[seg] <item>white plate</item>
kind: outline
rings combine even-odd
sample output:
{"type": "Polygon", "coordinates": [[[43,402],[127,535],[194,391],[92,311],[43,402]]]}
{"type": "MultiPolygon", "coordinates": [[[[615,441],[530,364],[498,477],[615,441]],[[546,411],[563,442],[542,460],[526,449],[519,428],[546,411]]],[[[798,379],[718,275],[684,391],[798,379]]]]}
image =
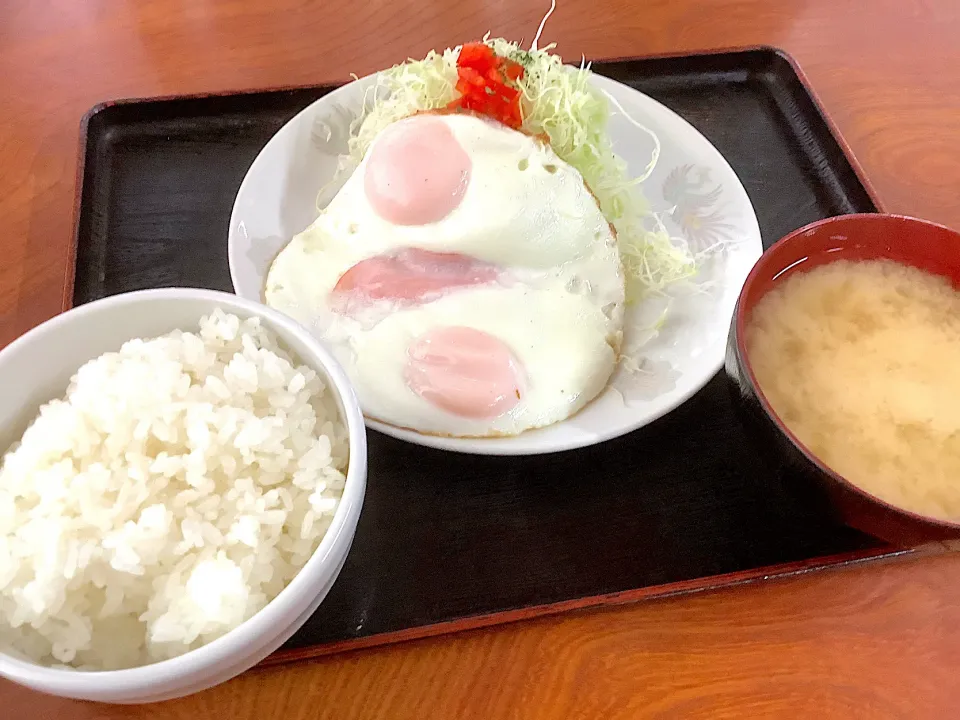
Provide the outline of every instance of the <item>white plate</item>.
{"type": "MultiPolygon", "coordinates": [[[[653,210],[664,214],[668,228],[696,249],[723,242],[723,248],[702,265],[695,292],[689,288],[673,290],[666,322],[655,335],[649,330],[667,301],[653,300],[628,309],[624,352],[639,361],[639,371],[621,364],[607,389],[577,415],[561,423],[510,438],[462,439],[427,436],[367,420],[368,427],[417,444],[470,453],[506,455],[539,454],[591,445],[638,429],[671,411],[702,388],[722,366],[728,328],[739,291],[749,270],[762,252],[758,223],[747,194],[729,164],[699,132],[673,112],[638,91],[604,77],[594,76],[593,85],[610,93],[628,114],[656,133],[663,145],[659,163],[643,187],[653,210]]],[[[338,155],[345,152],[349,124],[362,107],[364,90],[376,81],[370,75],[326,95],[293,118],[265,146],[248,171],[236,197],[229,229],[229,260],[234,289],[239,296],[260,301],[268,265],[285,243],[316,220],[317,195],[335,174],[338,155]]],[[[649,161],[653,142],[616,111],[609,124],[615,151],[628,162],[631,173],[640,175],[649,161]]],[[[337,189],[329,188],[326,202],[337,189]]]]}

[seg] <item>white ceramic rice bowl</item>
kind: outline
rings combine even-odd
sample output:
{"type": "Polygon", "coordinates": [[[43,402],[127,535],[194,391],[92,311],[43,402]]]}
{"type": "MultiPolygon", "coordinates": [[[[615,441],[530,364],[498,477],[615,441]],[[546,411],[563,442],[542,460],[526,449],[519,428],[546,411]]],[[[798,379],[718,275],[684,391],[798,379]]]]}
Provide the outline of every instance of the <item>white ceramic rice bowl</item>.
{"type": "Polygon", "coordinates": [[[0,454],[19,438],[42,404],[64,394],[70,378],[83,363],[119,346],[130,338],[159,336],[176,328],[191,329],[217,307],[242,319],[256,315],[303,363],[315,369],[335,393],[348,432],[350,457],[344,490],[330,527],[314,553],[297,575],[265,608],[230,632],[204,646],[175,658],[131,669],[90,672],[45,667],[0,650],[0,676],[42,692],[66,697],[113,703],[145,703],[188,695],[228,680],[259,662],[290,638],[314,612],[334,584],[352,544],[364,496],[367,466],[365,427],[357,400],[345,374],[328,351],[302,327],[279,312],[231,294],[204,290],[173,288],[126,293],[81,306],[45,322],[0,351],[0,454]]]}

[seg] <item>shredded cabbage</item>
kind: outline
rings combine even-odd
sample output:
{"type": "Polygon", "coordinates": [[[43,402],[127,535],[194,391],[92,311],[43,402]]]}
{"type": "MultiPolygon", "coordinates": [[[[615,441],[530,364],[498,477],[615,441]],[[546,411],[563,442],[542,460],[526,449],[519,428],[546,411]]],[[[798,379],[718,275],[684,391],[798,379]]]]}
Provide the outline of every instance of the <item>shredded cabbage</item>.
{"type": "MultiPolygon", "coordinates": [[[[523,65],[525,72],[519,83],[524,131],[535,135],[545,133],[558,156],[579,171],[598,201],[602,213],[615,229],[626,278],[627,302],[634,302],[649,294],[661,292],[667,285],[696,275],[698,264],[681,240],[671,237],[658,216],[652,212],[638,185],[652,173],[660,152],[657,137],[630,118],[632,122],[655,138],[656,150],[642,177],[630,179],[625,162],[615,154],[607,129],[610,112],[608,99],[589,84],[590,66],[566,67],[560,57],[549,52],[554,46],[524,51],[518,44],[499,38],[483,38],[497,54],[523,65]]],[[[387,125],[417,112],[442,108],[458,97],[456,63],[460,47],[438,52],[432,51],[422,60],[410,60],[383,72],[364,101],[364,113],[352,124],[348,155],[341,167],[356,167],[375,138],[387,125]]]]}

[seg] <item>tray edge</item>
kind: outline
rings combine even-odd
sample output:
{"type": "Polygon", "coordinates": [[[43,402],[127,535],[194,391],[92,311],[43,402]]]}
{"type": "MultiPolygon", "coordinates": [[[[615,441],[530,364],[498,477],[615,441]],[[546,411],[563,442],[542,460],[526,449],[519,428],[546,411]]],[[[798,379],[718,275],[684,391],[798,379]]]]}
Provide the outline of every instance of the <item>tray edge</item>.
{"type": "Polygon", "coordinates": [[[76,264],[80,239],[81,227],[81,220],[84,208],[84,197],[87,187],[86,176],[87,166],[87,157],[89,152],[90,124],[98,113],[110,106],[109,102],[95,104],[81,118],[78,130],[77,167],[75,175],[74,201],[73,206],[72,221],[73,229],[72,238],[68,248],[68,254],[61,294],[61,313],[73,308],[73,300],[76,278],[76,264]]]}
{"type": "Polygon", "coordinates": [[[887,208],[879,196],[875,187],[868,177],[856,154],[824,105],[798,60],[790,53],[780,48],[772,46],[759,46],[755,49],[762,49],[769,50],[788,63],[812,101],[815,108],[827,127],[829,132],[837,142],[844,157],[850,165],[859,181],[879,213],[888,213],[887,208]]]}
{"type": "MultiPolygon", "coordinates": [[[[472,616],[351,639],[287,650],[277,650],[254,667],[265,668],[367,649],[384,647],[412,641],[443,637],[449,635],[558,616],[578,612],[587,612],[657,600],[741,587],[771,580],[782,580],[811,573],[844,568],[865,563],[919,555],[922,549],[905,549],[885,546],[835,555],[830,555],[787,563],[616,592],[472,616]]],[[[928,551],[939,552],[938,546],[928,551]]]]}

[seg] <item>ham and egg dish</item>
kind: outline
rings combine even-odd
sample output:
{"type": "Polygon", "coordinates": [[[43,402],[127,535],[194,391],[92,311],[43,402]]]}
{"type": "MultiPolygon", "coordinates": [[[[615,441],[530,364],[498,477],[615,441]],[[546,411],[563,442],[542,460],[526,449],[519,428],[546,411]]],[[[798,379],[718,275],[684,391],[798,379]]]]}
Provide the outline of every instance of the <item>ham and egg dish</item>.
{"type": "MultiPolygon", "coordinates": [[[[556,79],[570,70],[544,50],[512,56],[489,43],[475,43],[387,71],[394,91],[365,117],[357,136],[371,138],[357,153],[355,169],[316,221],[283,249],[267,273],[265,301],[305,324],[328,343],[351,378],[367,417],[427,434],[466,437],[507,436],[558,422],[573,415],[603,390],[616,367],[623,334],[626,282],[616,213],[603,211],[604,200],[621,211],[625,200],[610,195],[610,168],[568,162],[575,152],[558,152],[556,127],[526,121],[544,109],[527,97],[532,82],[552,82],[575,101],[577,92],[597,104],[602,100],[582,85],[563,88],[556,79]],[[417,93],[397,91],[415,73],[417,93]],[[423,78],[439,80],[432,90],[423,78]],[[603,188],[590,187],[588,174],[603,188]]],[[[613,155],[605,145],[593,153],[602,162],[613,155]]]]}
{"type": "Polygon", "coordinates": [[[320,330],[349,373],[368,417],[423,432],[461,436],[510,435],[565,419],[598,394],[615,368],[622,333],[624,282],[615,236],[579,173],[556,155],[546,143],[489,118],[470,114],[420,114],[395,122],[378,135],[359,167],[317,221],[283,250],[267,275],[267,303],[320,330]]]}

